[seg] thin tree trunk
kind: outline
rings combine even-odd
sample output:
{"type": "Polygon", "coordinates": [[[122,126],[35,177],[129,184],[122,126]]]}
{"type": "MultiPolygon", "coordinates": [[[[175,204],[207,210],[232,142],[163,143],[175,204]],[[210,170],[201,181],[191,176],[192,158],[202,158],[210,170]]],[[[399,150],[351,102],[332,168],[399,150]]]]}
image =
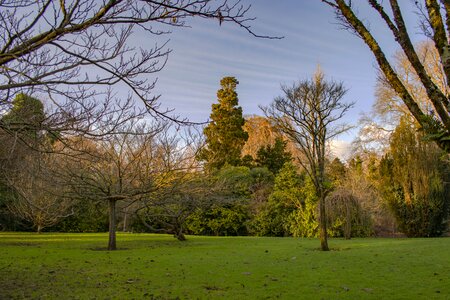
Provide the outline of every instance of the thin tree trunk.
{"type": "Polygon", "coordinates": [[[329,251],[328,243],[327,238],[328,240],[327,231],[327,224],[325,206],[325,196],[322,191],[320,194],[319,209],[320,230],[320,234],[321,250],[324,251],[329,251]]]}
{"type": "Polygon", "coordinates": [[[38,225],[37,228],[37,232],[39,235],[42,231],[43,227],[40,225],[38,225]]]}
{"type": "Polygon", "coordinates": [[[351,215],[351,211],[349,199],[347,199],[346,204],[346,216],[345,233],[345,239],[351,239],[351,220],[352,216],[351,215]]]}
{"type": "Polygon", "coordinates": [[[129,209],[128,205],[125,209],[124,215],[123,226],[123,232],[126,232],[127,230],[128,213],[128,207],[129,209]]]}
{"type": "Polygon", "coordinates": [[[116,200],[109,200],[109,235],[108,250],[116,250],[116,204],[116,200]]]}

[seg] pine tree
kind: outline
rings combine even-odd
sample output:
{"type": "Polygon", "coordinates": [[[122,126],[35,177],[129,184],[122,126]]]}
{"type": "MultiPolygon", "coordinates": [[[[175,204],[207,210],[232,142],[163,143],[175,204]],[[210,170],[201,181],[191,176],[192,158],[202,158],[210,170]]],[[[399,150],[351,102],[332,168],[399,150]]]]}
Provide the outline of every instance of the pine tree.
{"type": "Polygon", "coordinates": [[[206,162],[205,167],[208,170],[221,169],[226,163],[233,166],[240,165],[241,151],[245,143],[248,138],[248,134],[242,129],[245,121],[242,115],[242,108],[238,106],[238,97],[236,92],[236,88],[238,81],[233,77],[224,77],[220,83],[222,88],[217,91],[218,103],[212,105],[211,122],[204,130],[206,138],[206,147],[199,153],[199,159],[206,162]]]}

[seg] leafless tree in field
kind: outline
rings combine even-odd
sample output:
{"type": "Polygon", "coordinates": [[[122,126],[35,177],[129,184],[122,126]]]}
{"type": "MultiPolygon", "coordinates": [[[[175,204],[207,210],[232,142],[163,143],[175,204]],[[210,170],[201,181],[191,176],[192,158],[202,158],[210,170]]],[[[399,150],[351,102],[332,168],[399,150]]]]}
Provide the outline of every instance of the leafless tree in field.
{"type": "Polygon", "coordinates": [[[195,158],[197,146],[184,141],[181,143],[176,131],[168,122],[157,122],[150,124],[143,119],[132,119],[118,130],[116,134],[97,140],[80,138],[77,142],[82,151],[83,155],[71,155],[71,149],[67,148],[64,158],[67,162],[66,168],[61,168],[61,177],[65,179],[70,190],[73,198],[89,199],[93,201],[107,201],[109,208],[109,237],[108,250],[116,250],[116,243],[117,215],[124,212],[124,219],[131,218],[139,207],[152,205],[150,199],[154,199],[156,195],[163,194],[179,175],[183,172],[195,172],[195,158]]]}
{"type": "Polygon", "coordinates": [[[330,191],[325,176],[325,170],[326,148],[327,144],[338,135],[350,129],[347,124],[336,124],[352,106],[352,104],[343,103],[342,99],[347,92],[342,83],[331,81],[326,81],[322,72],[318,70],[312,80],[301,81],[290,87],[286,86],[282,87],[284,95],[278,97],[267,107],[262,108],[265,114],[299,149],[303,156],[298,160],[313,182],[319,201],[319,214],[321,249],[325,251],[329,250],[327,239],[327,228],[325,198],[330,191]]]}

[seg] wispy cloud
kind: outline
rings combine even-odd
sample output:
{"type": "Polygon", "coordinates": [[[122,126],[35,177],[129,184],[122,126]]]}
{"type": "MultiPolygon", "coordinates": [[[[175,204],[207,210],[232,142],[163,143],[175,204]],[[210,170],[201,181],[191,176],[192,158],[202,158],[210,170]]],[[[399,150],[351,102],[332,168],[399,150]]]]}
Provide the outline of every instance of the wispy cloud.
{"type": "MultiPolygon", "coordinates": [[[[310,1],[286,0],[282,1],[264,0],[252,1],[242,1],[252,5],[251,14],[258,18],[250,24],[257,33],[286,37],[281,40],[271,40],[255,38],[237,26],[230,24],[219,25],[215,20],[196,19],[189,22],[191,28],[174,28],[171,35],[161,37],[160,43],[170,37],[169,47],[174,49],[163,72],[154,75],[160,77],[154,93],[162,95],[163,106],[175,108],[180,115],[198,120],[207,119],[210,113],[211,103],[215,102],[220,79],[224,76],[235,76],[240,82],[238,92],[245,114],[259,114],[258,104],[267,105],[276,96],[280,94],[280,84],[306,78],[312,74],[317,64],[321,64],[327,76],[343,81],[350,90],[346,99],[357,102],[353,115],[347,119],[355,121],[358,113],[369,109],[373,100],[373,88],[375,84],[375,75],[372,56],[364,44],[354,36],[338,28],[332,10],[319,1],[310,1]]],[[[137,45],[144,47],[152,47],[157,40],[138,40],[137,45]]],[[[378,30],[376,23],[374,29],[378,30]]]]}

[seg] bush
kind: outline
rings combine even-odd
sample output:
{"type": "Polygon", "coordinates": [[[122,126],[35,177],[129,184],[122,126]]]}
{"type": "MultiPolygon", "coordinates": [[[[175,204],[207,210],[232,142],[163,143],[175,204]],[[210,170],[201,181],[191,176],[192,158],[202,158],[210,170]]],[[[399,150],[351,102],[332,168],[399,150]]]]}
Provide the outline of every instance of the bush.
{"type": "Polygon", "coordinates": [[[187,231],[192,234],[203,235],[228,236],[246,235],[247,231],[246,224],[249,218],[248,207],[241,203],[235,203],[234,205],[218,206],[206,211],[199,211],[188,218],[186,222],[187,231]]]}

